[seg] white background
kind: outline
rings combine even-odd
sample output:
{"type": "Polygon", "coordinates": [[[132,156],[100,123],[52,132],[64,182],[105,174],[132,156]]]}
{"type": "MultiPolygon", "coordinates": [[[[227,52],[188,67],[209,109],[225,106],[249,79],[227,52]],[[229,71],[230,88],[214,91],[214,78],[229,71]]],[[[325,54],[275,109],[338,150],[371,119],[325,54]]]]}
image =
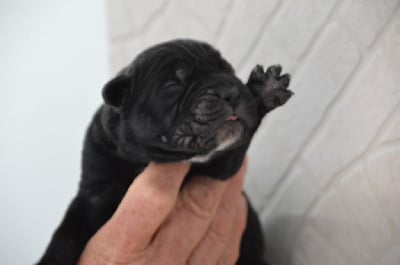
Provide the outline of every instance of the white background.
{"type": "Polygon", "coordinates": [[[33,264],[40,257],[49,241],[52,233],[60,221],[70,200],[74,196],[79,179],[81,150],[85,129],[101,100],[100,93],[103,84],[108,77],[107,62],[106,19],[103,1],[93,0],[89,1],[71,0],[67,1],[55,0],[24,1],[20,0],[1,0],[0,6],[0,181],[0,264],[14,265],[33,264]]]}

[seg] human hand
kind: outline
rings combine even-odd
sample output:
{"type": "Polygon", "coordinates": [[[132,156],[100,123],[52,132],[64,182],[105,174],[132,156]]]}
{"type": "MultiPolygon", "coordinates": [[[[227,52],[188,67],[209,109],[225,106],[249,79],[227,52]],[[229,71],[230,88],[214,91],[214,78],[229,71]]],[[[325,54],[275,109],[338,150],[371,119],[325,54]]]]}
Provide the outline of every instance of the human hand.
{"type": "Polygon", "coordinates": [[[239,256],[241,238],[246,225],[247,211],[247,203],[241,192],[247,163],[246,159],[236,175],[226,181],[221,181],[202,176],[195,177],[190,180],[181,188],[182,182],[189,169],[190,165],[186,163],[158,164],[152,163],[134,180],[113,216],[91,239],[86,246],[77,265],[106,265],[169,264],[173,265],[186,264],[234,264],[239,256]]]}

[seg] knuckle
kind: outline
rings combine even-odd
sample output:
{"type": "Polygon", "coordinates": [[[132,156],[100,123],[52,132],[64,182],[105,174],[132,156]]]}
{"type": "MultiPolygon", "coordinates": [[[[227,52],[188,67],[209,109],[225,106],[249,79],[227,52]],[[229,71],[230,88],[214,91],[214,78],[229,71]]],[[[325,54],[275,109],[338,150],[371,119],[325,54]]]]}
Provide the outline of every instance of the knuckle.
{"type": "Polygon", "coordinates": [[[147,264],[153,264],[174,265],[185,265],[187,257],[180,252],[180,251],[175,248],[173,244],[165,244],[165,242],[156,242],[159,244],[154,244],[152,247],[147,264]]]}
{"type": "Polygon", "coordinates": [[[215,230],[211,230],[208,234],[207,236],[209,241],[209,244],[213,246],[214,248],[218,248],[223,246],[225,245],[228,238],[226,232],[223,232],[215,230]]]}
{"type": "Polygon", "coordinates": [[[230,235],[230,233],[232,229],[232,221],[228,216],[224,215],[218,215],[214,220],[211,226],[210,227],[210,233],[214,239],[221,241],[225,241],[230,235]]]}
{"type": "Polygon", "coordinates": [[[188,187],[182,191],[181,203],[183,208],[197,217],[201,219],[206,219],[210,218],[213,212],[215,205],[217,201],[217,197],[215,191],[206,187],[205,185],[201,186],[201,185],[188,187]]]}
{"type": "Polygon", "coordinates": [[[144,189],[141,192],[136,201],[139,207],[153,211],[157,212],[166,208],[170,207],[171,201],[171,200],[168,195],[160,189],[156,187],[151,187],[149,186],[144,189]]]}

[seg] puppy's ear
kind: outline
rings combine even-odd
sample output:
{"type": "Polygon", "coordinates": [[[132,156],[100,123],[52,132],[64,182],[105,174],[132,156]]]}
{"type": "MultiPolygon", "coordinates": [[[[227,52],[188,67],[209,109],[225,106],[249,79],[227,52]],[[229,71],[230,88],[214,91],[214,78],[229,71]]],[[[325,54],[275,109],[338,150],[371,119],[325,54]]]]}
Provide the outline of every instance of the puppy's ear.
{"type": "Polygon", "coordinates": [[[131,82],[129,76],[125,75],[120,75],[107,82],[102,91],[102,95],[105,103],[110,106],[114,108],[119,109],[122,105],[124,98],[126,94],[129,89],[131,82]]]}

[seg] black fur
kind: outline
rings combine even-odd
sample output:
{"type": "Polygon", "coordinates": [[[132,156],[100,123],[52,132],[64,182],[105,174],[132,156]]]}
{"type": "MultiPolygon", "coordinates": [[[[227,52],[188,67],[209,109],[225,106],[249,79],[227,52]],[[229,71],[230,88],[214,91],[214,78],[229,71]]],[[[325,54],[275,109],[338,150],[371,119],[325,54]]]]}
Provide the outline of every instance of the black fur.
{"type": "MultiPolygon", "coordinates": [[[[293,93],[287,89],[290,79],[289,75],[280,76],[281,66],[272,66],[265,73],[261,66],[255,66],[246,85],[238,79],[229,63],[225,61],[217,51],[208,44],[191,40],[176,40],[157,45],[143,52],[114,78],[106,84],[103,90],[104,104],[99,108],[88,129],[84,144],[80,187],[61,224],[56,231],[44,255],[38,264],[48,264],[71,265],[76,263],[85,245],[90,238],[111,216],[121,200],[134,177],[141,173],[150,161],[167,162],[186,160],[192,161],[192,166],[188,176],[202,174],[223,180],[233,175],[239,169],[252,137],[265,114],[286,102],[293,93]],[[232,142],[224,149],[215,151],[218,146],[228,140],[232,142]],[[212,158],[207,161],[202,161],[208,156],[212,158]]],[[[254,265],[262,264],[263,249],[261,228],[255,211],[249,206],[248,224],[242,240],[241,254],[238,264],[254,265]]]]}

